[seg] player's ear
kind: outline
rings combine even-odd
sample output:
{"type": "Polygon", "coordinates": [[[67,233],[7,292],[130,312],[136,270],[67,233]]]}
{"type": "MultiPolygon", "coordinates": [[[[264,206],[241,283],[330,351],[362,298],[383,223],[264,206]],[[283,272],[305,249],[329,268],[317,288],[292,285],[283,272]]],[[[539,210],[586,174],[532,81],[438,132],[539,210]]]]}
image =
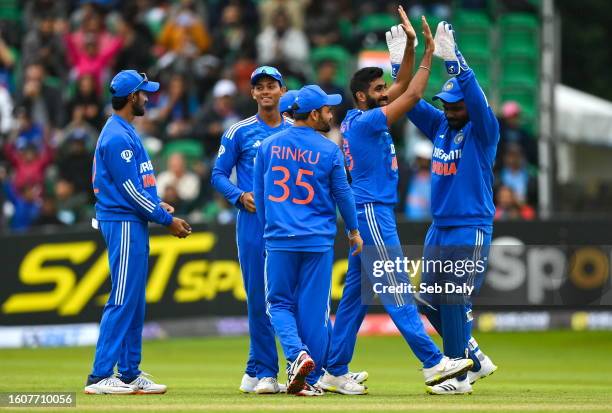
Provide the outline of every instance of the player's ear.
{"type": "Polygon", "coordinates": [[[253,100],[256,100],[254,92],[255,90],[253,86],[251,89],[251,95],[253,100]]]}
{"type": "Polygon", "coordinates": [[[366,100],[366,96],[365,92],[361,91],[357,91],[355,96],[356,96],[358,102],[365,102],[366,100]]]}

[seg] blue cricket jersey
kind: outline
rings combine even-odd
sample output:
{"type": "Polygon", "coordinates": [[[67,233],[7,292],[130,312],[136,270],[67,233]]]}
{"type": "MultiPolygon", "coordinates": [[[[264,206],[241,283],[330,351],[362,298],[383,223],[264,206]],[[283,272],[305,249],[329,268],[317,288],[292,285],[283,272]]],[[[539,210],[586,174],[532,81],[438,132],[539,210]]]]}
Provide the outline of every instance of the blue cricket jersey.
{"type": "Polygon", "coordinates": [[[216,162],[212,172],[211,181],[213,186],[232,204],[240,208],[245,209],[238,201],[240,196],[243,192],[251,192],[253,188],[253,169],[255,156],[259,147],[266,138],[289,127],[293,124],[292,120],[284,117],[281,124],[273,129],[260,119],[257,114],[233,125],[223,134],[216,162]],[[237,181],[235,185],[229,179],[234,167],[236,167],[237,181]]]}
{"type": "Polygon", "coordinates": [[[333,245],[336,233],[336,203],[349,231],[358,228],[354,198],[347,179],[342,152],[336,144],[311,128],[303,126],[295,126],[274,135],[262,143],[255,161],[254,182],[254,192],[257,214],[264,225],[264,237],[267,249],[280,250],[321,252],[326,251],[333,245]]]}
{"type": "Polygon", "coordinates": [[[432,160],[431,204],[433,223],[439,226],[469,226],[492,225],[495,212],[493,200],[493,168],[499,137],[499,127],[498,122],[483,92],[478,83],[472,70],[460,72],[457,78],[464,96],[464,100],[470,120],[460,131],[450,129],[443,112],[422,100],[407,114],[409,118],[434,144],[432,160]]]}
{"type": "Polygon", "coordinates": [[[157,194],[156,184],[153,166],[140,138],[131,124],[114,113],[107,121],[101,132],[95,151],[93,166],[93,190],[97,200],[96,205],[96,218],[101,221],[151,221],[166,226],[172,222],[172,216],[160,206],[160,199],[157,194]]]}
{"type": "Polygon", "coordinates": [[[376,203],[395,205],[397,200],[398,169],[395,148],[387,124],[387,119],[381,108],[377,108],[365,111],[353,109],[348,112],[341,125],[341,131],[344,137],[343,144],[347,167],[352,179],[351,185],[354,195],[357,204],[376,203]]]}

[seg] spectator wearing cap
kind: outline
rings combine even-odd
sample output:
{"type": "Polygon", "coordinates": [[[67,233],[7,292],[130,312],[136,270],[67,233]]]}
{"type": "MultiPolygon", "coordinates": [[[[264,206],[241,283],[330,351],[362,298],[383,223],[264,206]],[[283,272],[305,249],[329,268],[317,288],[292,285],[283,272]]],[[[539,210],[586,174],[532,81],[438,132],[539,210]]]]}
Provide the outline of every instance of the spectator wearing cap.
{"type": "Polygon", "coordinates": [[[503,156],[508,145],[516,144],[520,146],[530,165],[534,167],[538,166],[538,159],[537,142],[526,128],[522,127],[522,109],[519,103],[514,101],[507,101],[502,105],[501,116],[499,120],[500,126],[500,141],[497,154],[497,165],[501,164],[503,156]]]}
{"type": "Polygon", "coordinates": [[[221,79],[215,84],[212,94],[213,98],[211,102],[203,106],[196,115],[193,124],[193,129],[191,135],[202,142],[206,156],[210,157],[214,155],[218,149],[223,131],[227,130],[232,125],[240,120],[240,116],[235,109],[235,97],[237,93],[237,88],[233,81],[226,79],[221,79]]]}
{"type": "Polygon", "coordinates": [[[428,140],[421,139],[414,146],[414,151],[415,157],[411,175],[408,181],[407,190],[405,196],[405,208],[404,212],[407,219],[411,220],[420,221],[431,219],[431,161],[433,149],[432,143],[428,140]]]}

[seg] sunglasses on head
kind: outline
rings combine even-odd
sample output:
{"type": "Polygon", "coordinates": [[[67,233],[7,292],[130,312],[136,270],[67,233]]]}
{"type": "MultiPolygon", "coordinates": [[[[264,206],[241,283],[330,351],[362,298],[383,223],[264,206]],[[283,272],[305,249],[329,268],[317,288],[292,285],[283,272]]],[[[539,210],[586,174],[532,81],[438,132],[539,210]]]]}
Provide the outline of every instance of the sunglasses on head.
{"type": "Polygon", "coordinates": [[[148,79],[146,73],[142,72],[140,73],[139,73],[143,78],[141,82],[131,91],[128,94],[128,95],[133,93],[137,91],[142,85],[148,82],[148,79]]]}

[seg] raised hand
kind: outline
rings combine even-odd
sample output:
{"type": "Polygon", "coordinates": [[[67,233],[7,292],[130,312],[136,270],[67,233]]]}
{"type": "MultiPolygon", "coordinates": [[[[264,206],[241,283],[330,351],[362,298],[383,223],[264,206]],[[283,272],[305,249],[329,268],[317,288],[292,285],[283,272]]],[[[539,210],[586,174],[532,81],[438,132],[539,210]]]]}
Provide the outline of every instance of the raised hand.
{"type": "Polygon", "coordinates": [[[415,30],[411,24],[409,19],[402,6],[400,5],[398,8],[398,12],[400,16],[401,21],[402,21],[401,25],[406,35],[409,40],[415,41],[415,47],[417,46],[416,39],[416,34],[415,30]]]}
{"type": "Polygon", "coordinates": [[[425,53],[434,53],[434,55],[437,48],[429,26],[425,16],[422,16],[421,18],[423,33],[425,41],[425,53]]]}

